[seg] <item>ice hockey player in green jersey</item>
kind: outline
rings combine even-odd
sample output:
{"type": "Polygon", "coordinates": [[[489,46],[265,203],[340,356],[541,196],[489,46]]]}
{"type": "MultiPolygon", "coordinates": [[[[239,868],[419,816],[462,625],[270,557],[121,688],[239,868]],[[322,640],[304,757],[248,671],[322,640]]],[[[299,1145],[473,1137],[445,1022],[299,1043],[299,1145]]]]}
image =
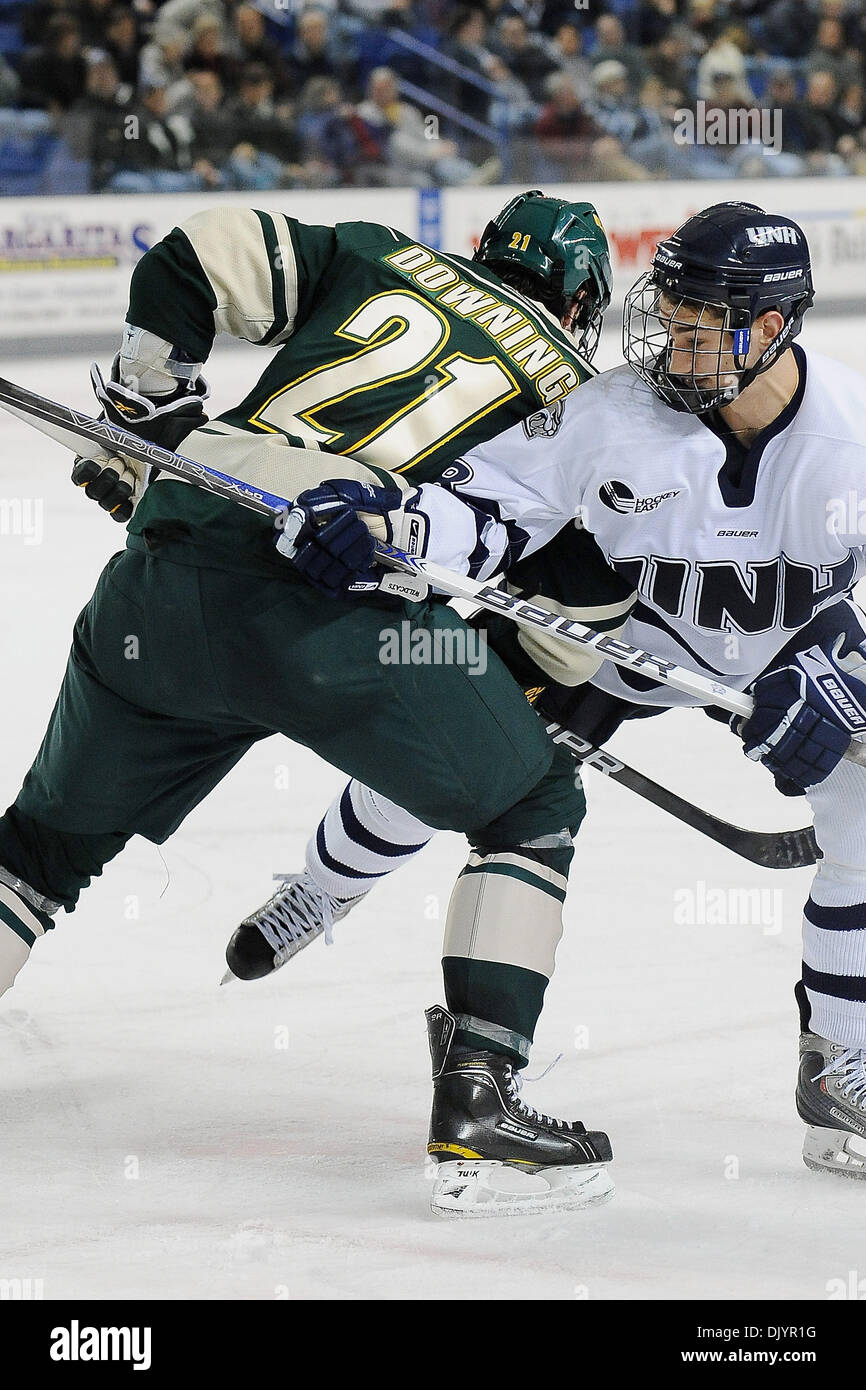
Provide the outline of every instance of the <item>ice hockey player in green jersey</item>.
{"type": "MultiPolygon", "coordinates": [[[[419,482],[439,477],[457,455],[562,398],[587,378],[612,287],[607,240],[595,208],[530,191],[516,197],[488,224],[473,261],[432,250],[390,227],[361,222],[311,227],[283,214],[222,206],[197,214],[147,252],[133,272],[126,330],[108,382],[95,373],[95,386],[109,417],[170,448],[205,421],[202,369],[219,331],[276,350],[252,392],[196,436],[202,459],[251,482],[271,476],[275,446],[286,443],[355,459],[381,477],[384,470],[419,482]]],[[[171,482],[151,491],[132,524],[136,533],[165,519],[211,530],[229,506],[171,482]]],[[[145,480],[122,467],[96,468],[91,461],[74,476],[118,520],[127,521],[145,480]]],[[[332,474],[335,463],[315,458],[294,491],[332,474]]],[[[231,516],[232,546],[237,545],[237,519],[231,516]]],[[[262,522],[244,518],[252,533],[262,522]]]]}
{"type": "MultiPolygon", "coordinates": [[[[85,886],[136,832],[161,844],[257,740],[279,731],[431,826],[466,832],[473,852],[453,898],[452,915],[470,914],[484,955],[458,962],[444,984],[449,1020],[435,1011],[428,1020],[437,1065],[458,1079],[438,1084],[437,1120],[454,1159],[480,1154],[492,1173],[477,1192],[484,1212],[581,1207],[610,1195],[608,1136],[533,1112],[517,1096],[517,1071],[525,1064],[553,965],[574,834],[585,810],[569,754],[552,747],[517,682],[493,650],[482,673],[463,664],[385,665],[380,658],[383,621],[439,636],[466,626],[443,602],[406,603],[373,592],[349,603],[338,582],[302,569],[262,520],[175,479],[126,477],[123,462],[96,458],[75,464],[75,481],[118,519],[132,512],[127,550],[111,559],[78,623],[64,683],[42,746],[13,806],[0,819],[0,995],[8,987],[61,906],[71,912],[85,886]],[[138,661],[123,659],[129,633],[139,636],[138,661]],[[473,1110],[465,1134],[451,1104],[473,1110]],[[443,1111],[442,1084],[455,1091],[443,1111]]],[[[388,228],[357,224],[311,229],[283,215],[219,208],[197,215],[145,255],[133,274],[128,327],[108,380],[95,370],[96,391],[108,416],[202,462],[288,497],[327,495],[332,477],[360,490],[383,519],[407,517],[423,528],[425,506],[471,521],[472,511],[436,482],[468,447],[522,419],[533,432],[555,431],[558,402],[585,379],[611,283],[604,233],[592,208],[531,193],[514,200],[487,228],[474,262],[435,252],[388,228]],[[241,405],[206,423],[202,367],[219,330],[274,349],[263,378],[241,405]],[[413,514],[400,504],[409,495],[421,500],[413,514]]],[[[464,1179],[444,1196],[440,1209],[466,1210],[464,1179]]],[[[515,563],[524,537],[502,518],[515,563]]],[[[467,549],[465,529],[454,537],[455,552],[467,549]]]]}

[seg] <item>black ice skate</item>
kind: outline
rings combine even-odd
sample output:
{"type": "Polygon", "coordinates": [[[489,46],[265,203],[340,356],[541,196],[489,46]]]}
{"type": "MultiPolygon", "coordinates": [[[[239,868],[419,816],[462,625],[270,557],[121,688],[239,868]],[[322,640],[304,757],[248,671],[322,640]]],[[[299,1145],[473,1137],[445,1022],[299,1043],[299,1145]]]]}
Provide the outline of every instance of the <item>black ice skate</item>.
{"type": "Polygon", "coordinates": [[[489,1216],[574,1210],[610,1199],[615,1189],[604,1164],[613,1158],[607,1134],[586,1130],[580,1122],[568,1122],[540,1114],[518,1098],[519,1082],[507,1057],[492,1051],[450,1050],[457,1023],[454,1016],[439,1005],[425,1011],[433,1068],[433,1098],[428,1153],[437,1166],[432,1202],[434,1213],[449,1216],[489,1216]]]}
{"type": "Polygon", "coordinates": [[[333,898],[322,890],[307,872],[285,877],[267,903],[243,921],[231,938],[226,951],[226,959],[229,969],[221,983],[237,979],[248,981],[265,977],[275,971],[321,935],[330,941],[333,924],[345,916],[359,899],[341,900],[333,898]]]}
{"type": "Polygon", "coordinates": [[[866,1178],[866,1050],[848,1047],[823,1038],[811,1031],[810,1006],[804,985],[800,981],[794,989],[800,1013],[800,1057],[796,1097],[797,1111],[807,1127],[803,1150],[803,1162],[813,1171],[832,1172],[849,1177],[866,1178]]]}
{"type": "Polygon", "coordinates": [[[866,1050],[834,1043],[807,1031],[800,1037],[800,1058],[796,1100],[799,1115],[808,1126],[803,1149],[803,1160],[810,1169],[838,1173],[847,1177],[866,1179],[866,1050]]]}

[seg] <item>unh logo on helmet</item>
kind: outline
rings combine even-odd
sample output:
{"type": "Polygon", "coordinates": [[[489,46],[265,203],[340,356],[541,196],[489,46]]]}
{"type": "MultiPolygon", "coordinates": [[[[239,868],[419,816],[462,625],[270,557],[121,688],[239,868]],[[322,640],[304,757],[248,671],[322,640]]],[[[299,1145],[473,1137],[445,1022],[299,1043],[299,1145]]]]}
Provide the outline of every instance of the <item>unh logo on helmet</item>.
{"type": "Polygon", "coordinates": [[[765,224],[761,226],[747,227],[746,231],[749,241],[757,247],[764,247],[774,244],[783,244],[796,245],[798,240],[798,234],[795,228],[787,226],[777,226],[765,224]]]}

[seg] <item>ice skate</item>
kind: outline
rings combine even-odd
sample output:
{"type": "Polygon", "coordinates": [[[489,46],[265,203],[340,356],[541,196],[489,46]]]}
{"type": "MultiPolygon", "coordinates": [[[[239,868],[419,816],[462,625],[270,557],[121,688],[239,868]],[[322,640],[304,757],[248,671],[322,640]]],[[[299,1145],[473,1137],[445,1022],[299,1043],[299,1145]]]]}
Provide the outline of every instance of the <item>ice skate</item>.
{"type": "Polygon", "coordinates": [[[437,1166],[431,1205],[435,1214],[456,1217],[498,1216],[571,1211],[605,1202],[615,1190],[605,1164],[613,1158],[607,1134],[588,1130],[579,1122],[568,1122],[540,1114],[519,1099],[519,1080],[506,1056],[495,1052],[451,1048],[457,1020],[444,1007],[436,1006],[426,1011],[433,1070],[434,1093],[428,1152],[437,1166]]]}
{"type": "Polygon", "coordinates": [[[339,900],[324,892],[307,872],[285,877],[267,902],[243,921],[231,938],[226,951],[226,960],[229,968],[222,980],[224,984],[236,979],[248,981],[265,977],[279,968],[320,936],[330,942],[333,924],[343,918],[359,899],[339,900]]]}
{"type": "Polygon", "coordinates": [[[838,1173],[847,1177],[866,1179],[866,1049],[846,1047],[806,1031],[800,1037],[800,1060],[796,1099],[799,1114],[808,1126],[803,1148],[803,1159],[807,1167],[815,1171],[838,1173]]]}

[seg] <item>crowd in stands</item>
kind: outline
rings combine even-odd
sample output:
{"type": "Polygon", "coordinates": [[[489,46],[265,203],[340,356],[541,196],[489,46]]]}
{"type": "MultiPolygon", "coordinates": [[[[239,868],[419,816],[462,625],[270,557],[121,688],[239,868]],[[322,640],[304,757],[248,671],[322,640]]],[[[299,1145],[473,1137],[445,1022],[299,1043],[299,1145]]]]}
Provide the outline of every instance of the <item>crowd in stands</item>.
{"type": "Polygon", "coordinates": [[[17,191],[3,185],[2,143],[20,129],[49,129],[95,191],[263,190],[295,187],[468,185],[512,181],[866,174],[866,0],[478,0],[478,4],[427,0],[147,0],[0,0],[0,192],[17,191]],[[770,112],[770,124],[705,128],[708,110],[770,112]]]}

